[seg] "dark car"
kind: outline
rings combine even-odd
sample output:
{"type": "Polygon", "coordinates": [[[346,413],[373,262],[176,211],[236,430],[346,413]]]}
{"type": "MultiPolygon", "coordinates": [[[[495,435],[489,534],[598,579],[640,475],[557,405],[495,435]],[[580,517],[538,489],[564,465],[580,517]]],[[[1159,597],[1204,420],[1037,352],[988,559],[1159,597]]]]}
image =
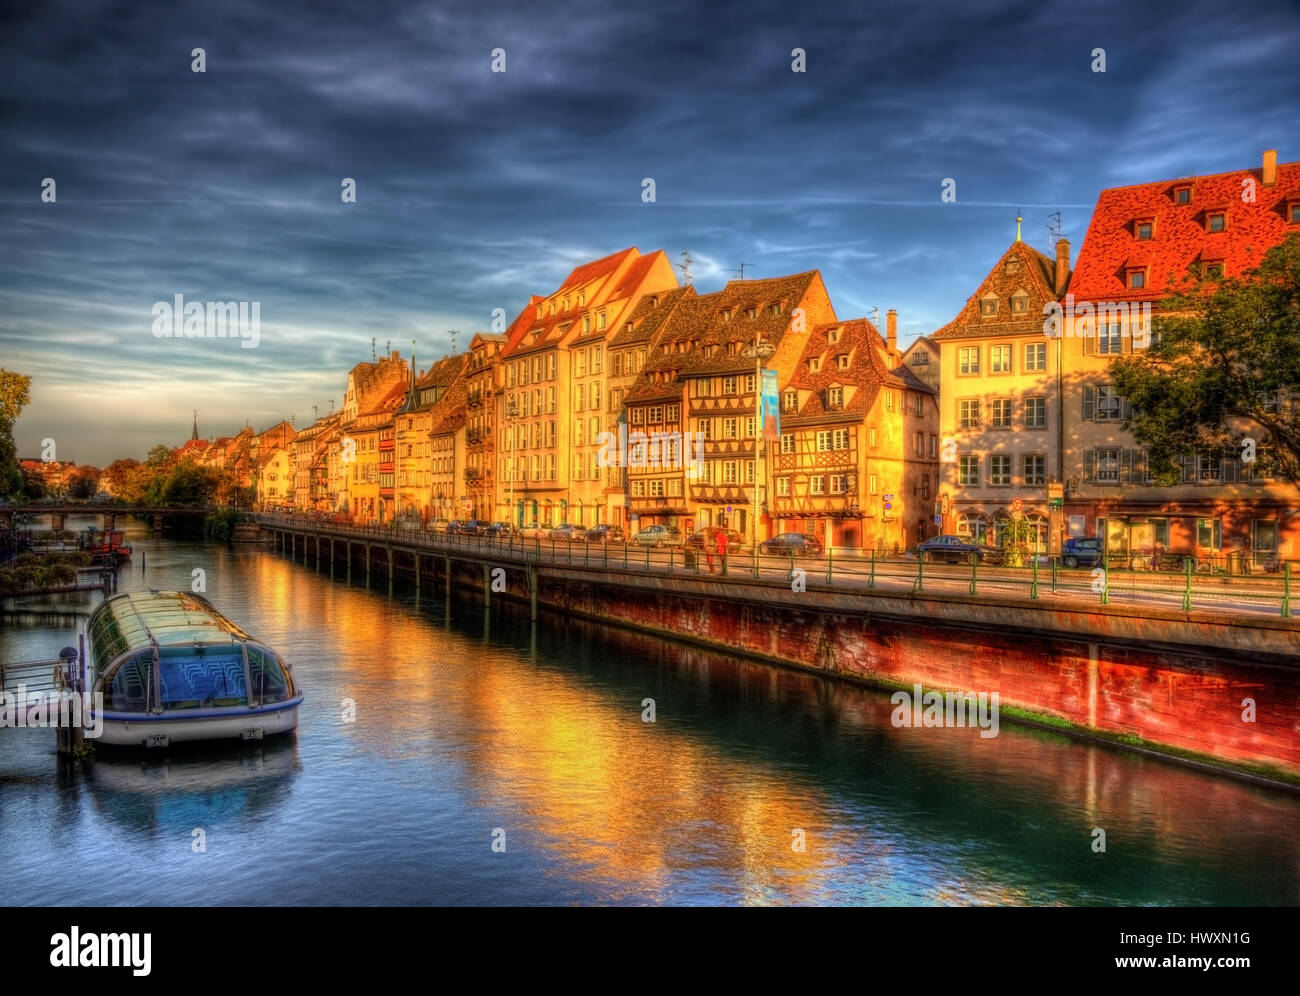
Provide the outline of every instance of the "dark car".
{"type": "Polygon", "coordinates": [[[983,543],[955,535],[939,535],[917,545],[917,554],[923,562],[974,563],[999,563],[1003,556],[1000,551],[983,543]]]}
{"type": "Polygon", "coordinates": [[[792,532],[780,534],[759,543],[760,554],[768,555],[813,557],[821,555],[823,548],[821,540],[810,534],[792,532]]]}
{"type": "Polygon", "coordinates": [[[482,534],[488,537],[506,539],[512,536],[514,532],[514,528],[507,522],[498,521],[491,523],[483,528],[482,534]]]}
{"type": "Polygon", "coordinates": [[[449,523],[446,530],[447,534],[470,535],[478,535],[481,530],[480,525],[477,520],[454,520],[449,523]]]}
{"type": "Polygon", "coordinates": [[[625,542],[625,535],[621,526],[601,524],[593,527],[587,531],[585,539],[589,542],[625,542]]]}
{"type": "Polygon", "coordinates": [[[586,531],[580,527],[569,523],[553,526],[549,531],[548,538],[556,542],[574,542],[585,538],[586,531]]]}
{"type": "Polygon", "coordinates": [[[1082,566],[1090,567],[1101,563],[1104,555],[1101,538],[1067,538],[1062,546],[1061,557],[1063,565],[1070,568],[1082,566]]]}

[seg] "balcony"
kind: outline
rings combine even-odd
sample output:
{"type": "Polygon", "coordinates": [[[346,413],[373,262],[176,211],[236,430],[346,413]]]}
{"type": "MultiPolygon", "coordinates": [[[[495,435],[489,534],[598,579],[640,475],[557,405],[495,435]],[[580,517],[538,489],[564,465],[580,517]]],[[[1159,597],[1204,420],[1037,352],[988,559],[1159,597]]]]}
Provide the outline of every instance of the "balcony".
{"type": "Polygon", "coordinates": [[[464,476],[467,481],[478,480],[481,476],[481,471],[477,468],[466,468],[464,472],[464,476]]]}

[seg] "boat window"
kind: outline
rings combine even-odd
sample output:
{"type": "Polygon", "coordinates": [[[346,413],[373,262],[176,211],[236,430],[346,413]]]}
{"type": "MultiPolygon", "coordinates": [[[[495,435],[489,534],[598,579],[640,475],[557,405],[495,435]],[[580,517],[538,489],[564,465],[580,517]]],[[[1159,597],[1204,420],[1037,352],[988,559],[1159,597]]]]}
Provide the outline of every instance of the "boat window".
{"type": "Polygon", "coordinates": [[[163,710],[214,708],[247,705],[247,699],[242,657],[237,646],[226,648],[208,648],[204,654],[198,654],[191,648],[163,648],[160,658],[160,686],[163,710]]]}
{"type": "Polygon", "coordinates": [[[286,678],[282,663],[275,655],[264,649],[256,647],[250,644],[247,648],[252,695],[254,699],[265,703],[283,701],[290,697],[289,684],[286,678]]]}
{"type": "Polygon", "coordinates": [[[143,712],[147,710],[152,677],[152,654],[148,651],[144,651],[125,661],[117,670],[105,691],[105,708],[110,711],[143,712]]]}

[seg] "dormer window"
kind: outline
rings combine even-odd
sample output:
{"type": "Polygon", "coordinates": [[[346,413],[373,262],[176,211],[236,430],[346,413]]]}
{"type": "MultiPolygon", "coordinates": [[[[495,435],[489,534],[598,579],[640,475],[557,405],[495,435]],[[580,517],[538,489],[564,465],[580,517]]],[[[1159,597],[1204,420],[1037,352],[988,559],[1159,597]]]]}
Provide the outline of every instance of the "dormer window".
{"type": "Polygon", "coordinates": [[[733,316],[733,309],[728,308],[721,311],[721,315],[724,322],[730,322],[733,316]]]}
{"type": "Polygon", "coordinates": [[[569,310],[569,301],[568,297],[563,298],[562,310],[566,311],[569,310]]]}
{"type": "Polygon", "coordinates": [[[745,310],[746,317],[752,319],[756,317],[757,309],[754,307],[750,307],[745,310]]]}
{"type": "Polygon", "coordinates": [[[798,399],[797,391],[793,390],[787,390],[783,396],[783,410],[789,412],[793,412],[797,411],[798,399]]]}
{"type": "Polygon", "coordinates": [[[1191,203],[1191,185],[1182,185],[1174,188],[1174,203],[1181,205],[1185,205],[1191,203]]]}
{"type": "Polygon", "coordinates": [[[980,306],[981,316],[988,317],[996,315],[998,310],[998,298],[994,296],[990,296],[981,300],[980,306]]]}
{"type": "Polygon", "coordinates": [[[838,343],[840,336],[840,331],[838,328],[832,329],[828,332],[828,343],[838,343]]]}
{"type": "Polygon", "coordinates": [[[849,369],[850,363],[850,358],[848,354],[839,354],[836,358],[837,369],[844,370],[849,369]]]}
{"type": "Polygon", "coordinates": [[[774,316],[780,315],[782,312],[782,304],[778,302],[770,305],[770,313],[774,316]]]}
{"type": "Polygon", "coordinates": [[[605,311],[598,312],[597,321],[598,330],[604,330],[606,327],[606,322],[607,320],[605,311]]]}
{"type": "Polygon", "coordinates": [[[1287,220],[1291,223],[1300,223],[1300,200],[1292,201],[1287,204],[1287,220]]]}
{"type": "Polygon", "coordinates": [[[1204,259],[1202,262],[1205,278],[1213,280],[1222,280],[1224,273],[1224,264],[1222,260],[1216,259],[1204,259]]]}
{"type": "Polygon", "coordinates": [[[1143,220],[1135,222],[1134,232],[1136,240],[1149,240],[1152,238],[1153,226],[1153,222],[1149,220],[1143,220]]]}
{"type": "Polygon", "coordinates": [[[1128,271],[1128,287],[1134,289],[1141,289],[1145,287],[1145,282],[1146,272],[1142,269],[1128,271]]]}
{"type": "Polygon", "coordinates": [[[1208,214],[1206,221],[1206,231],[1212,233],[1223,232],[1226,227],[1226,212],[1219,211],[1208,214]]]}
{"type": "Polygon", "coordinates": [[[842,386],[833,386],[828,389],[827,396],[827,407],[831,409],[842,409],[844,401],[844,390],[842,386]]]}
{"type": "Polygon", "coordinates": [[[1011,297],[1012,311],[1015,314],[1023,314],[1028,312],[1029,304],[1029,297],[1026,291],[1020,290],[1011,297]]]}
{"type": "Polygon", "coordinates": [[[650,298],[650,303],[652,308],[657,307],[659,300],[658,295],[652,295],[650,298]]]}
{"type": "Polygon", "coordinates": [[[1020,264],[1018,260],[1009,260],[1005,265],[1005,273],[1010,274],[1015,274],[1019,272],[1020,264]]]}
{"type": "Polygon", "coordinates": [[[821,361],[820,357],[811,357],[808,361],[808,368],[810,372],[815,373],[819,371],[821,361]]]}

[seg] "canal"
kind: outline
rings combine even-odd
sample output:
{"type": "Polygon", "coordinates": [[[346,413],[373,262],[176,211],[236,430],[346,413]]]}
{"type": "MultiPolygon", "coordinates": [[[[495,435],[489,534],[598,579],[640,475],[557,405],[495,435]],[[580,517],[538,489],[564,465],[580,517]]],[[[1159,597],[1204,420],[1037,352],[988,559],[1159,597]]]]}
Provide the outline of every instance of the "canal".
{"type": "MultiPolygon", "coordinates": [[[[92,762],[59,764],[49,730],[0,730],[0,858],[7,904],[1010,904],[1296,905],[1300,900],[1300,797],[1005,723],[993,739],[974,729],[895,729],[888,696],[576,620],[544,616],[534,628],[518,609],[497,600],[488,613],[472,593],[373,588],[326,577],[269,551],[154,538],[130,527],[136,557],[121,575],[122,589],[190,588],[195,568],[205,571],[206,594],[218,608],[290,659],[307,694],[296,739],[153,755],[100,752],[92,762]],[[643,722],[644,700],[653,698],[655,723],[643,722]]],[[[26,613],[0,619],[0,658],[10,661],[50,657],[75,640],[75,628],[54,616],[26,613]]],[[[85,612],[91,598],[61,595],[23,608],[85,612]]]]}

